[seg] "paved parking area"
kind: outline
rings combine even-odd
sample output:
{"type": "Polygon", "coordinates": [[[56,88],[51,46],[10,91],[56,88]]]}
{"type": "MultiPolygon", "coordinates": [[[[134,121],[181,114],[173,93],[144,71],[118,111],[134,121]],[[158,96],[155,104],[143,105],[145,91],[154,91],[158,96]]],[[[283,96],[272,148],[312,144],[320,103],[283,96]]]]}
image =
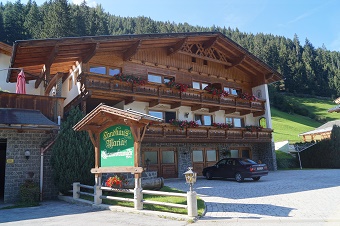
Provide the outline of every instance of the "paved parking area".
{"type": "MultiPolygon", "coordinates": [[[[270,172],[268,176],[262,178],[257,183],[251,180],[239,183],[233,180],[213,180],[209,181],[200,177],[193,188],[206,203],[207,209],[205,216],[197,221],[193,226],[223,226],[234,225],[241,226],[255,225],[266,226],[340,226],[340,170],[295,170],[293,171],[282,171],[270,172]]],[[[74,204],[61,201],[43,202],[41,206],[35,207],[0,210],[0,225],[7,225],[61,226],[78,225],[105,225],[150,226],[183,226],[191,224],[184,220],[174,219],[171,215],[165,216],[156,212],[151,215],[144,210],[137,213],[131,208],[121,209],[112,211],[108,210],[95,209],[90,206],[74,204]]],[[[188,191],[188,186],[183,179],[166,179],[164,185],[188,191]]]]}
{"type": "MultiPolygon", "coordinates": [[[[277,220],[281,222],[287,221],[336,222],[340,226],[340,170],[290,170],[288,171],[280,171],[270,172],[268,176],[262,177],[260,181],[255,182],[250,179],[242,183],[238,183],[233,180],[227,180],[223,179],[210,181],[200,177],[193,187],[200,197],[206,202],[207,210],[205,217],[201,220],[216,220],[220,219],[243,220],[260,219],[268,221],[277,220]]],[[[188,187],[182,180],[166,180],[165,185],[187,191],[188,187]]]]}

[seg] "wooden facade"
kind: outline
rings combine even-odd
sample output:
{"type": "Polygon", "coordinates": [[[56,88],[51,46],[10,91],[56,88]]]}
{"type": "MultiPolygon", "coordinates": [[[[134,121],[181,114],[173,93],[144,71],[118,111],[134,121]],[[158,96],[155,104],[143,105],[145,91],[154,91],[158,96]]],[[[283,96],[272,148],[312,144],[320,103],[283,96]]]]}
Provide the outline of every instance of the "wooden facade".
{"type": "MultiPolygon", "coordinates": [[[[84,112],[88,113],[101,103],[125,110],[129,108],[147,114],[151,111],[172,112],[178,120],[195,121],[198,114],[211,116],[211,125],[201,125],[195,128],[179,128],[165,121],[162,125],[149,125],[142,146],[141,162],[144,168],[148,159],[145,155],[155,156],[156,162],[152,162],[147,166],[158,171],[160,176],[171,177],[182,175],[183,169],[191,164],[196,165],[198,171],[204,166],[212,164],[222,157],[221,143],[225,145],[224,149],[235,146],[235,152],[240,146],[249,149],[250,154],[242,155],[241,147],[239,156],[264,156],[255,143],[272,144],[272,128],[266,128],[255,131],[248,131],[244,126],[248,124],[259,126],[259,117],[270,117],[267,89],[267,84],[278,81],[283,78],[280,74],[233,41],[218,32],[201,32],[197,33],[182,33],[85,37],[20,41],[15,42],[10,67],[17,68],[24,68],[27,80],[35,80],[35,88],[44,85],[46,96],[61,79],[66,101],[63,111],[67,112],[72,106],[79,105],[84,112]],[[224,129],[214,127],[212,123],[226,123],[226,118],[240,117],[244,121],[241,127],[224,129]],[[217,95],[204,89],[205,85],[227,91],[229,95],[217,95]],[[170,86],[168,80],[189,88],[180,89],[170,86]],[[197,142],[201,145],[200,154],[193,156],[197,142]],[[126,76],[145,82],[139,83],[134,80],[123,79],[119,76],[126,76]],[[251,97],[255,95],[259,98],[243,98],[245,94],[251,97]],[[77,89],[77,95],[72,96],[73,89],[77,89]],[[200,155],[205,156],[202,161],[196,157],[200,155]],[[153,76],[161,81],[149,79],[153,76]]],[[[271,150],[267,148],[268,165],[276,168],[271,150]]],[[[16,82],[16,71],[9,71],[7,81],[16,82]]]]}

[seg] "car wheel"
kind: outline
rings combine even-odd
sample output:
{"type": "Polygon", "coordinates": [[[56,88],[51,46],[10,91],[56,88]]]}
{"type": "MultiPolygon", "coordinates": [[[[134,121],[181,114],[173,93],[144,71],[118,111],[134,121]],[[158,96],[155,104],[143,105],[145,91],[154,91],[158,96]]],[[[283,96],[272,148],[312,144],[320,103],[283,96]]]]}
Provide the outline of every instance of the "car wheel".
{"type": "Polygon", "coordinates": [[[213,177],[213,175],[211,171],[206,172],[206,175],[205,176],[207,180],[211,180],[213,177]]]}
{"type": "Polygon", "coordinates": [[[235,176],[236,181],[239,182],[243,182],[244,179],[242,175],[240,174],[242,173],[236,173],[235,176]]]}
{"type": "Polygon", "coordinates": [[[259,181],[261,177],[255,177],[251,179],[255,180],[253,181],[259,181]]]}

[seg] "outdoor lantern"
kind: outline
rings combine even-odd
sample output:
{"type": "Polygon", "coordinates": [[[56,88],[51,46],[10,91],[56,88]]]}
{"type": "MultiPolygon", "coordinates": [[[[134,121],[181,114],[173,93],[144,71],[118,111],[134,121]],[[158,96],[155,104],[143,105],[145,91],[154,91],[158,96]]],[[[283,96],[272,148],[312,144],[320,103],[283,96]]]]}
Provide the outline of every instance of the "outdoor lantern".
{"type": "Polygon", "coordinates": [[[29,150],[26,150],[24,154],[26,159],[28,160],[30,158],[30,154],[31,154],[29,150]]]}
{"type": "Polygon", "coordinates": [[[187,171],[184,173],[186,181],[186,183],[188,183],[190,187],[190,191],[192,191],[193,184],[196,182],[197,174],[196,172],[192,171],[193,168],[192,167],[188,167],[188,171],[187,171]]]}

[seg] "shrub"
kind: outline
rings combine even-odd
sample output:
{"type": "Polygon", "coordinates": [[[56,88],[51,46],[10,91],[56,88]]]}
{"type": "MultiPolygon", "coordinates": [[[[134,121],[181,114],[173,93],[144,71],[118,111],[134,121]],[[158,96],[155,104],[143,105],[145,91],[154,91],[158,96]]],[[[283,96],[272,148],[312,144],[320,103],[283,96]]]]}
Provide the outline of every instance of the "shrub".
{"type": "Polygon", "coordinates": [[[39,185],[31,180],[26,180],[20,187],[20,201],[22,204],[29,205],[38,205],[39,201],[40,192],[39,187],[39,185]]]}
{"type": "Polygon", "coordinates": [[[280,151],[276,151],[276,155],[277,165],[278,169],[283,169],[294,168],[298,167],[298,163],[296,158],[295,158],[291,155],[287,153],[280,151]]]}

